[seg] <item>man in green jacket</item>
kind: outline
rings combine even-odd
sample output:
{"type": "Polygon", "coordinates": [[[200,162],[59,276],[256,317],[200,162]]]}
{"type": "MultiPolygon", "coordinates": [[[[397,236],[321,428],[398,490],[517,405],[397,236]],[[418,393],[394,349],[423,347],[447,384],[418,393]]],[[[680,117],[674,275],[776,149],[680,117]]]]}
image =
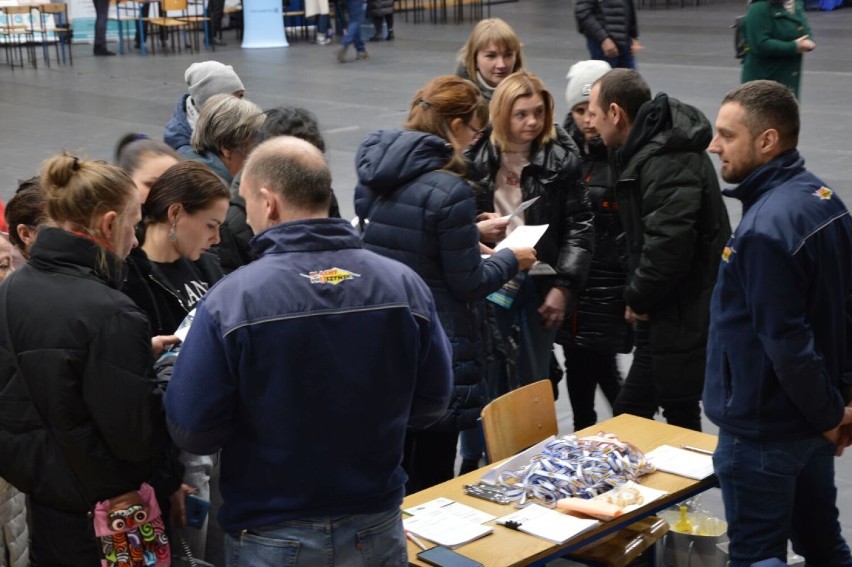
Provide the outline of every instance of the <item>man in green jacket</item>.
{"type": "Polygon", "coordinates": [[[801,2],[796,0],[754,0],[750,5],[742,24],[747,46],[741,77],[742,83],[760,79],[773,80],[787,86],[799,97],[802,68],[802,53],[813,51],[815,44],[811,37],[811,30],[801,2]]]}
{"type": "Polygon", "coordinates": [[[626,304],[625,319],[635,327],[634,361],[614,407],[615,413],[628,413],[652,419],[660,405],[669,424],[701,430],[700,400],[704,376],[710,298],[724,244],[732,231],[713,165],[705,151],[713,135],[710,123],[700,111],[662,93],[652,100],[649,86],[636,71],[616,68],[602,76],[592,87],[588,112],[605,145],[609,148],[618,204],[629,248],[629,279],[624,296],[626,304]]]}

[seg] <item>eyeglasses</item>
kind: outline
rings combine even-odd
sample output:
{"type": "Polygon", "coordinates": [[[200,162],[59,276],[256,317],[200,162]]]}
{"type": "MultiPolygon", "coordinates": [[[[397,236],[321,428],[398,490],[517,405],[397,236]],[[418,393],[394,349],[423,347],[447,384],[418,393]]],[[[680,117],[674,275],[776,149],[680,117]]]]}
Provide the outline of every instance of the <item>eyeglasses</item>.
{"type": "Polygon", "coordinates": [[[464,123],[464,125],[468,128],[477,136],[481,134],[484,128],[475,128],[469,123],[464,123]]]}

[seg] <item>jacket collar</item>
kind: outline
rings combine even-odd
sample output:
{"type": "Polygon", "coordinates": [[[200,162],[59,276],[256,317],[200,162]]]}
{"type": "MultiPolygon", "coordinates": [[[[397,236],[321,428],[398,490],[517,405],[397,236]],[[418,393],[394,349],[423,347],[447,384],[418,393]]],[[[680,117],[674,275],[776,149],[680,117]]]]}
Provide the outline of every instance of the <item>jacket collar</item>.
{"type": "Polygon", "coordinates": [[[261,232],[254,237],[251,242],[252,249],[258,257],[268,254],[277,254],[295,252],[318,252],[362,247],[359,235],[349,221],[342,219],[322,218],[320,219],[308,219],[284,223],[271,227],[261,232]]]}
{"type": "Polygon", "coordinates": [[[59,228],[46,226],[39,229],[38,236],[32,248],[29,261],[32,266],[40,270],[82,277],[95,278],[118,290],[125,280],[125,264],[114,254],[86,238],[78,236],[59,228]]]}
{"type": "Polygon", "coordinates": [[[723,190],[723,195],[740,200],[747,208],[760,197],[804,170],[804,159],[795,148],[778,156],[752,171],[738,186],[723,190]]]}

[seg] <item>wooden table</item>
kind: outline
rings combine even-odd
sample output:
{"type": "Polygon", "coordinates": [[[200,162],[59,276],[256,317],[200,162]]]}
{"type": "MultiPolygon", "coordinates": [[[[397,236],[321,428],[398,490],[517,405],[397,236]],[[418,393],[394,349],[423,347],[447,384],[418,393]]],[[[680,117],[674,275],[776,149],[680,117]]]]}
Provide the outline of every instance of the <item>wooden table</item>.
{"type": "MultiPolygon", "coordinates": [[[[667,495],[639,509],[609,521],[560,545],[489,522],[495,528],[492,534],[458,548],[458,552],[478,561],[487,567],[509,567],[543,563],[621,529],[626,525],[665,509],[694,495],[716,486],[715,475],[699,481],[663,472],[655,472],[639,478],[640,484],[667,491],[667,495]]],[[[625,414],[602,422],[576,433],[580,438],[602,432],[615,434],[621,441],[629,442],[644,452],[648,452],[661,445],[680,446],[684,444],[713,451],[718,440],[715,436],[625,414]]],[[[477,483],[491,465],[404,498],[403,507],[408,508],[442,496],[500,517],[516,510],[510,505],[501,505],[465,495],[463,485],[477,483]]],[[[425,566],[426,564],[416,560],[416,554],[421,550],[412,543],[408,542],[409,565],[425,566]]]]}

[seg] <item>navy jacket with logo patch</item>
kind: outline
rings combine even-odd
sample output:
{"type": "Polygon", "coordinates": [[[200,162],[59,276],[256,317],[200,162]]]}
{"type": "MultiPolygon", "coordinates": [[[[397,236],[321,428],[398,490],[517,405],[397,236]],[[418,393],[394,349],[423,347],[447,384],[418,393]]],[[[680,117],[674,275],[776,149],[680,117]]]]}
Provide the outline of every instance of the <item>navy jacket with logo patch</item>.
{"type": "Polygon", "coordinates": [[[268,525],[288,519],[383,512],[400,506],[406,477],[401,465],[406,427],[426,427],[445,413],[452,389],[450,345],[436,315],[432,294],[419,276],[403,264],[363,249],[357,233],[345,219],[316,219],[281,224],[259,233],[251,243],[259,259],[224,278],[198,303],[196,316],[178,358],[165,400],[171,435],[179,447],[193,453],[206,455],[222,448],[221,491],[225,502],[219,519],[227,532],[268,525]]]}
{"type": "Polygon", "coordinates": [[[711,319],[703,400],[706,416],[722,429],[736,435],[759,440],[797,439],[817,435],[838,425],[844,408],[841,387],[852,384],[852,311],[852,219],[841,199],[804,168],[804,161],[795,149],[754,170],[740,185],[724,193],[743,202],[743,217],[725,250],[711,304],[711,319]]]}

